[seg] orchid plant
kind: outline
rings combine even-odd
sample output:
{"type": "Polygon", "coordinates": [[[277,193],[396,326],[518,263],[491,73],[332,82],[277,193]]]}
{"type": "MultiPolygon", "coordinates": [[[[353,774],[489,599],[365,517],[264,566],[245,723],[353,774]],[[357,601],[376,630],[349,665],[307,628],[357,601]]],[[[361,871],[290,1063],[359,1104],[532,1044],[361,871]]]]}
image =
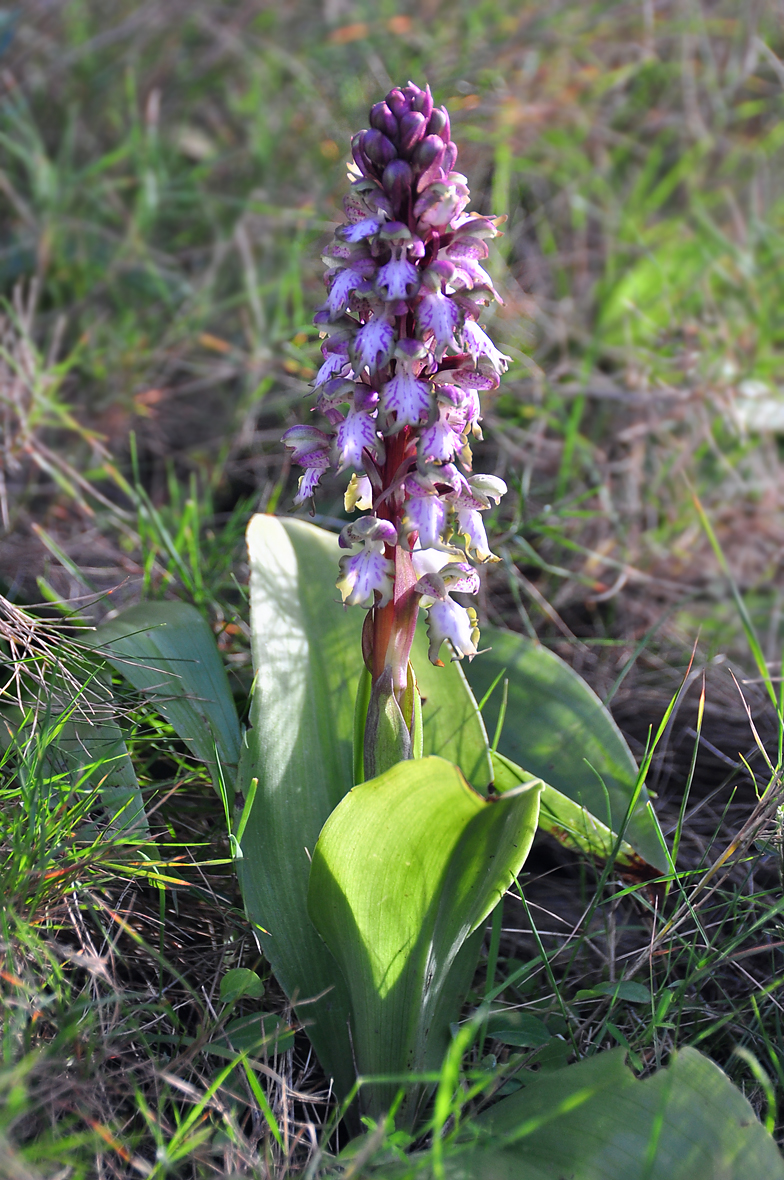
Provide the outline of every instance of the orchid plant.
{"type": "Polygon", "coordinates": [[[457,155],[446,108],[435,108],[430,91],[411,84],[393,90],[370,110],[370,126],[352,139],[351,189],[344,201],[346,222],[338,227],[325,253],[327,298],[314,319],[324,335],[323,362],[316,379],[316,409],[329,426],[296,425],[283,436],[295,462],[305,468],[294,503],[310,500],[325,470],[352,471],[345,499],[346,512],[364,512],[341,530],[340,545],[351,551],[341,559],[338,586],[345,604],[369,608],[363,635],[363,652],[371,683],[364,749],[364,769],[369,778],[413,752],[417,691],[409,659],[420,605],[427,609],[430,660],[437,665],[445,641],[453,659],[477,655],[476,612],[452,598],[453,593],[475,594],[479,586],[478,566],[492,560],[482,514],[507,491],[502,479],[472,472],[471,438],[481,439],[479,393],[496,387],[509,362],[478,322],[486,305],[499,297],[483,263],[500,220],[465,211],[470,194],[465,176],[455,170],[457,155]]]}
{"type": "MultiPolygon", "coordinates": [[[[292,427],[283,439],[302,471],[295,504],[307,505],[326,471],[347,472],[346,523],[338,537],[301,519],[256,515],[248,527],[253,686],[248,725],[241,727],[212,633],[195,608],[174,601],[139,605],[100,625],[92,641],[97,651],[155,704],[208,769],[226,810],[231,844],[249,922],[269,963],[341,1099],[360,1092],[346,1117],[381,1117],[403,1087],[397,1122],[413,1131],[420,1123],[478,964],[486,920],[522,871],[537,825],[597,861],[610,861],[632,881],[651,881],[672,869],[640,772],[611,716],[583,681],[556,656],[525,637],[487,627],[488,651],[479,655],[476,613],[454,596],[477,592],[481,567],[492,560],[483,515],[506,491],[502,479],[472,472],[471,440],[481,439],[480,393],[496,388],[509,362],[478,321],[498,295],[483,264],[500,219],[469,212],[467,179],[458,172],[447,111],[435,108],[429,89],[408,84],[371,108],[369,128],[354,136],[346,216],[325,252],[327,296],[315,317],[324,338],[313,422],[292,427]],[[484,721],[497,733],[491,749],[484,721]]],[[[101,785],[138,791],[119,731],[110,733],[118,764],[101,785]]]]}
{"type": "MultiPolygon", "coordinates": [[[[476,593],[481,566],[492,560],[482,515],[506,491],[502,480],[472,472],[470,440],[481,438],[479,394],[496,387],[509,362],[479,324],[484,308],[498,297],[483,263],[499,220],[467,212],[468,187],[456,164],[447,111],[434,108],[430,91],[408,84],[371,108],[369,128],[355,137],[346,217],[327,249],[327,299],[315,316],[324,338],[314,424],[294,426],[284,438],[303,472],[295,502],[307,504],[326,470],[347,471],[346,524],[338,537],[301,519],[257,515],[247,528],[254,682],[248,724],[242,728],[210,626],[193,607],[181,602],[142,603],[101,624],[73,667],[102,708],[63,716],[56,753],[58,778],[70,774],[77,790],[98,791],[115,827],[155,857],[139,786],[102,669],[108,662],[150,700],[208,770],[223,806],[249,924],[356,1130],[361,1116],[388,1124],[390,1111],[410,1137],[432,1130],[432,1161],[411,1155],[407,1175],[445,1175],[444,1128],[461,1053],[518,1013],[491,1012],[500,925],[497,907],[523,867],[537,827],[660,895],[673,868],[636,763],[608,712],[583,681],[556,656],[526,637],[486,627],[489,649],[479,655],[475,612],[452,596],[476,593]],[[495,910],[482,1003],[459,1022],[476,971],[487,917],[495,910]],[[431,1122],[425,1122],[433,1079],[441,1076],[431,1122]],[[491,749],[484,721],[496,732],[491,749]]],[[[742,1097],[710,1061],[688,1048],[652,1080],[635,1082],[618,1050],[554,1072],[541,1071],[455,1136],[460,1176],[556,1174],[691,1177],[696,1158],[713,1174],[784,1176],[775,1146],[742,1097]]],[[[224,1026],[221,1052],[232,1046],[250,1081],[256,1057],[292,1042],[276,1015],[259,1011],[224,1026]]],[[[254,1092],[274,1134],[277,1127],[256,1078],[254,1092]]]]}

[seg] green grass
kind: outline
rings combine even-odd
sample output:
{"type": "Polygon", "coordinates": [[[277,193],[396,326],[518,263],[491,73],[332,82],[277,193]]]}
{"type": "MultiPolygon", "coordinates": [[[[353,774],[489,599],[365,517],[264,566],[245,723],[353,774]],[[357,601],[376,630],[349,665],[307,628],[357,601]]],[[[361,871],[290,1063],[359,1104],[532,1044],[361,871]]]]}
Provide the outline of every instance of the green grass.
{"type": "MultiPolygon", "coordinates": [[[[516,361],[487,411],[476,465],[506,477],[511,491],[493,519],[502,561],[488,578],[484,613],[555,644],[612,702],[641,753],[699,642],[691,675],[708,674],[703,736],[736,764],[742,751],[762,789],[770,776],[722,661],[729,656],[747,681],[760,680],[731,588],[694,509],[693,488],[711,521],[760,642],[756,660],[780,665],[781,445],[776,431],[782,346],[782,34],[772,5],[746,17],[732,4],[673,6],[646,25],[644,5],[487,2],[409,4],[115,3],[75,0],[0,14],[0,294],[1,587],[14,601],[59,600],[61,611],[97,615],[140,597],[185,596],[215,626],[241,705],[250,691],[242,530],[255,508],[288,511],[295,484],[277,440],[284,425],[308,418],[307,389],[319,355],[311,315],[322,294],[319,248],[340,211],[348,138],[392,81],[426,79],[449,108],[477,209],[511,214],[491,263],[505,301],[492,330],[516,361]]],[[[20,1177],[171,1176],[337,1174],[324,1086],[299,1032],[294,1047],[247,1074],[213,1051],[226,1021],[252,1006],[223,1007],[219,983],[228,968],[247,965],[265,977],[264,1009],[289,1017],[244,924],[220,809],[205,778],[161,718],[124,696],[123,725],[166,867],[153,872],[133,846],[111,834],[90,784],[56,775],[47,754],[54,718],[0,767],[1,1152],[20,1177]]],[[[695,1044],[721,1064],[767,1118],[769,1081],[779,1107],[784,1090],[779,984],[784,976],[780,820],[773,807],[719,886],[692,893],[755,810],[753,780],[700,748],[680,840],[681,881],[659,912],[644,891],[620,888],[542,843],[529,867],[525,904],[509,896],[471,1003],[485,996],[541,1020],[552,1039],[535,1051],[480,1037],[464,1050],[465,1115],[528,1068],[622,1043],[644,1071],[663,1062],[672,1046],[695,1044]],[[629,969],[646,992],[584,995],[629,969]],[[687,898],[695,908],[669,933],[664,923],[687,898]]],[[[667,833],[676,832],[698,724],[693,686],[659,747],[652,772],[667,833]]],[[[399,1159],[405,1144],[389,1129],[369,1130],[355,1174],[399,1159]]],[[[743,684],[775,766],[780,732],[760,685],[743,684]]],[[[319,504],[325,521],[343,516],[336,483],[319,504]]]]}

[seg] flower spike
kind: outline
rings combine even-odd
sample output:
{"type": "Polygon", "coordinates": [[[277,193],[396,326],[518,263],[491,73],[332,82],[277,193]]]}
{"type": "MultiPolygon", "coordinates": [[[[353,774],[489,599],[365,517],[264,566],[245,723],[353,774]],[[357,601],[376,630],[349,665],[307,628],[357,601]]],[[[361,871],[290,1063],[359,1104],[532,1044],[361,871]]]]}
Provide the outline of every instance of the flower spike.
{"type": "MultiPolygon", "coordinates": [[[[409,727],[414,723],[408,660],[419,606],[427,610],[431,661],[437,665],[445,642],[456,660],[477,654],[476,613],[455,601],[450,594],[475,594],[480,584],[476,566],[492,560],[483,515],[507,491],[502,479],[471,473],[470,436],[481,439],[480,392],[496,388],[510,361],[478,323],[486,305],[499,298],[485,264],[488,238],[495,236],[500,220],[468,212],[469,192],[466,177],[455,170],[457,154],[446,109],[435,107],[430,90],[410,83],[393,89],[371,108],[368,128],[357,133],[351,142],[350,191],[344,201],[346,219],[325,251],[327,297],[314,318],[324,337],[321,366],[314,383],[325,426],[295,426],[283,437],[294,461],[304,469],[295,503],[310,499],[323,473],[331,468],[353,472],[345,496],[346,511],[363,513],[344,527],[339,544],[350,551],[341,558],[338,584],[344,603],[368,609],[363,648],[372,679],[371,709],[384,710],[384,694],[393,693],[409,727]]],[[[365,774],[382,771],[366,741],[365,774]]],[[[366,733],[378,731],[378,717],[369,718],[366,733]]]]}

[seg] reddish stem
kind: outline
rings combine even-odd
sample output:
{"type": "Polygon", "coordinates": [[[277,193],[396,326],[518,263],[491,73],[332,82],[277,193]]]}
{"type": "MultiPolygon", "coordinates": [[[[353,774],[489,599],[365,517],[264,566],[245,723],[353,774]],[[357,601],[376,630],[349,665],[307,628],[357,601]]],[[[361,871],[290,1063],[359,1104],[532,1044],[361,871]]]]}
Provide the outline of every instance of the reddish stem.
{"type": "MultiPolygon", "coordinates": [[[[412,592],[416,579],[409,553],[400,546],[389,546],[385,546],[385,556],[395,563],[395,578],[393,598],[386,606],[373,608],[372,679],[374,684],[387,668],[391,668],[396,697],[406,689],[408,660],[418,611],[418,595],[412,592]]],[[[382,471],[382,485],[380,496],[390,487],[412,444],[410,427],[406,426],[403,430],[389,439],[382,471]]],[[[400,535],[403,510],[404,493],[402,487],[382,499],[376,509],[378,517],[392,521],[400,535]]]]}

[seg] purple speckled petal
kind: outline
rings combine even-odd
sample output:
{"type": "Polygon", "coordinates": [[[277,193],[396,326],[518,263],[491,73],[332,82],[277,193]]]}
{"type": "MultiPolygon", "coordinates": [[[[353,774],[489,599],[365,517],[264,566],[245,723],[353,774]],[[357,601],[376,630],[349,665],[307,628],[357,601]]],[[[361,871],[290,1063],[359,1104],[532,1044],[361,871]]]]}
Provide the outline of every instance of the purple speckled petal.
{"type": "Polygon", "coordinates": [[[455,286],[461,286],[471,289],[475,287],[484,287],[494,291],[492,278],[476,261],[467,257],[454,260],[455,268],[453,280],[455,286]]]}
{"type": "Polygon", "coordinates": [[[364,549],[355,555],[341,557],[340,564],[341,575],[336,586],[340,590],[344,604],[370,607],[374,605],[383,606],[390,601],[393,590],[394,563],[383,555],[383,545],[371,542],[365,545],[364,549]],[[381,595],[379,602],[375,602],[376,591],[381,595]]]}
{"type": "Polygon", "coordinates": [[[442,568],[441,575],[447,589],[451,592],[457,592],[475,594],[480,590],[480,578],[478,572],[466,562],[448,564],[442,568]]]}
{"type": "Polygon", "coordinates": [[[328,353],[326,358],[319,370],[313,383],[316,388],[320,387],[332,377],[338,374],[342,376],[347,374],[350,370],[348,357],[337,353],[328,353]]]}
{"type": "Polygon", "coordinates": [[[429,608],[427,614],[429,645],[429,658],[432,663],[438,663],[438,652],[443,642],[449,639],[454,650],[454,658],[461,659],[466,655],[471,659],[477,652],[478,630],[470,612],[447,596],[446,599],[434,602],[429,608]]]}
{"type": "Polygon", "coordinates": [[[491,339],[481,327],[473,321],[466,319],[462,331],[463,344],[466,350],[476,362],[479,356],[486,356],[498,375],[506,371],[511,358],[498,350],[491,339]]]}
{"type": "Polygon", "coordinates": [[[347,548],[353,544],[371,542],[392,545],[398,544],[397,530],[392,522],[378,517],[373,514],[369,514],[349,522],[341,531],[339,539],[340,548],[347,548]]]}
{"type": "Polygon", "coordinates": [[[387,363],[395,344],[395,334],[393,326],[382,319],[374,318],[358,330],[353,345],[353,353],[355,360],[355,373],[359,373],[365,366],[372,373],[387,363]]]}
{"type": "MultiPolygon", "coordinates": [[[[436,600],[445,600],[447,595],[446,586],[439,570],[426,571],[418,580],[414,588],[414,590],[425,598],[436,600]]],[[[430,605],[425,602],[425,606],[430,605]]]]}
{"type": "Polygon", "coordinates": [[[450,417],[454,411],[442,406],[439,410],[439,415],[436,421],[422,433],[419,444],[419,453],[421,458],[428,462],[432,461],[446,463],[452,460],[456,451],[460,450],[463,444],[460,429],[456,429],[450,417]]]}
{"type": "Polygon", "coordinates": [[[345,269],[338,272],[331,285],[327,300],[332,318],[336,318],[346,309],[351,291],[362,283],[363,277],[359,272],[353,269],[345,269]]]}
{"type": "Polygon", "coordinates": [[[401,258],[391,260],[378,271],[376,286],[380,295],[385,301],[406,300],[414,296],[419,286],[419,273],[413,263],[401,258]]]}
{"type": "Polygon", "coordinates": [[[321,465],[324,460],[322,471],[329,467],[328,452],[333,437],[314,426],[303,424],[292,427],[283,434],[282,439],[285,446],[292,450],[292,461],[302,466],[313,467],[321,465]]]}
{"type": "Polygon", "coordinates": [[[460,319],[460,309],[449,297],[439,292],[431,292],[423,297],[417,309],[417,322],[421,333],[432,332],[434,336],[436,357],[439,361],[446,347],[450,346],[457,349],[454,334],[460,319]]]}
{"type": "Polygon", "coordinates": [[[404,527],[407,533],[418,531],[420,546],[425,549],[443,549],[442,534],[446,525],[447,507],[443,500],[434,493],[411,496],[406,502],[405,507],[404,527]]]}
{"type": "Polygon", "coordinates": [[[304,503],[312,497],[323,473],[323,469],[312,467],[305,471],[299,481],[298,490],[294,498],[294,504],[298,506],[304,503]]]}
{"type": "Polygon", "coordinates": [[[489,249],[484,241],[475,237],[457,237],[443,252],[451,259],[459,263],[463,258],[484,259],[489,256],[489,249]]]}
{"type": "Polygon", "coordinates": [[[396,374],[384,387],[381,393],[383,409],[387,412],[394,412],[396,416],[396,427],[401,428],[406,424],[416,426],[428,414],[431,400],[431,389],[427,382],[417,379],[402,366],[396,374]]]}
{"type": "Polygon", "coordinates": [[[481,420],[479,396],[477,391],[472,389],[465,389],[466,398],[462,410],[465,420],[466,430],[472,431],[481,438],[481,431],[477,424],[481,420]]]}
{"type": "Polygon", "coordinates": [[[368,413],[362,411],[358,412],[352,409],[338,427],[336,439],[336,446],[340,462],[340,472],[351,466],[359,470],[364,470],[363,450],[367,448],[373,454],[376,442],[376,422],[368,413]]]}
{"type": "MultiPolygon", "coordinates": [[[[466,389],[479,390],[488,390],[497,388],[499,384],[498,375],[493,372],[483,372],[466,364],[466,366],[450,370],[444,374],[445,380],[466,389]]],[[[433,379],[438,382],[438,375],[433,379]]]]}
{"type": "Polygon", "coordinates": [[[358,242],[377,233],[383,223],[382,219],[378,218],[366,218],[351,225],[340,227],[340,236],[344,241],[353,243],[358,242]]]}

